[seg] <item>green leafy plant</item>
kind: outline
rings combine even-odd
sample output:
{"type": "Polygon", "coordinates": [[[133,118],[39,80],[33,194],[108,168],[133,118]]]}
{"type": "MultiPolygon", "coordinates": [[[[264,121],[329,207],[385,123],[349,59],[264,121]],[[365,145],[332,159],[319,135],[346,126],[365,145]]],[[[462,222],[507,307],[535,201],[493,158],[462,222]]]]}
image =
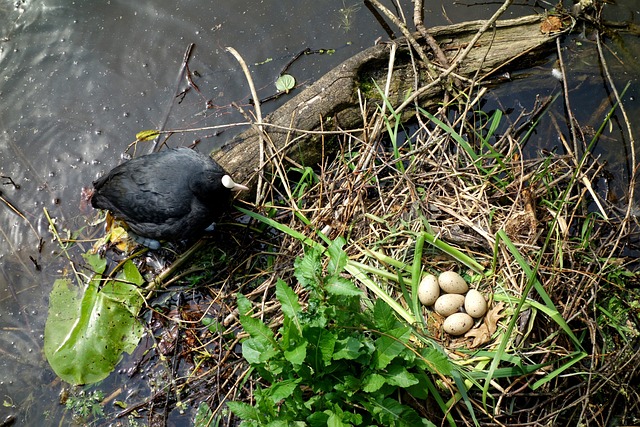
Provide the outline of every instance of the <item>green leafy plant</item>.
{"type": "Polygon", "coordinates": [[[193,424],[194,427],[210,427],[213,416],[211,409],[206,402],[201,402],[198,406],[194,419],[193,424]]]}
{"type": "Polygon", "coordinates": [[[77,422],[84,423],[91,417],[97,418],[105,415],[101,403],[104,398],[104,392],[97,390],[90,392],[86,392],[82,390],[69,396],[65,404],[67,408],[72,411],[77,422]]]}
{"type": "Polygon", "coordinates": [[[329,263],[324,271],[321,251],[317,247],[308,249],[304,256],[295,261],[295,278],[310,293],[305,307],[290,286],[281,280],[276,283],[276,296],[282,307],[284,320],[277,333],[260,320],[251,316],[252,304],[245,296],[238,295],[240,322],[249,336],[242,344],[243,356],[266,383],[265,387],[254,390],[255,405],[239,402],[228,402],[229,408],[243,420],[242,426],[272,425],[295,422],[304,422],[311,426],[342,425],[434,426],[426,417],[406,403],[426,399],[432,383],[428,376],[436,369],[441,374],[450,375],[450,365],[446,356],[437,349],[426,346],[421,348],[410,342],[412,331],[404,322],[400,322],[390,306],[380,299],[372,304],[352,282],[340,275],[347,264],[347,257],[342,248],[344,240],[339,238],[328,246],[329,263]]]}

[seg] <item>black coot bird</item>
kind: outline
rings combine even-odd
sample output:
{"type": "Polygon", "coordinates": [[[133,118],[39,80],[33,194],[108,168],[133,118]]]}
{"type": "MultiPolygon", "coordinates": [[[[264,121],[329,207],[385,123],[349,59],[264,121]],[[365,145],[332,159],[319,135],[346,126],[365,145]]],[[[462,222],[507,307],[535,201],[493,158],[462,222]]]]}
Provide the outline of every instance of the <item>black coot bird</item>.
{"type": "Polygon", "coordinates": [[[95,208],[108,210],[128,224],[133,238],[138,242],[152,249],[158,249],[160,245],[159,240],[182,240],[196,237],[221,216],[230,204],[231,190],[249,190],[245,186],[235,183],[219,164],[209,157],[187,148],[178,148],[166,150],[132,159],[114,168],[107,174],[93,182],[94,191],[91,197],[91,204],[95,208]]]}

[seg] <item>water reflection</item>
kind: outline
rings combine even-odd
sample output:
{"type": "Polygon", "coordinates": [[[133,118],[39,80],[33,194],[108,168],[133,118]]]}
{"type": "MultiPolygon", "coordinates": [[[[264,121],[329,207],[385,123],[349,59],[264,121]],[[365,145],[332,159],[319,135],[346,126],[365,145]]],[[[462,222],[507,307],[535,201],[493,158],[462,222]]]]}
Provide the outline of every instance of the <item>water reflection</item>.
{"type": "MultiPolygon", "coordinates": [[[[339,4],[330,7],[314,2],[257,2],[251,0],[218,2],[184,1],[179,2],[79,1],[21,1],[0,4],[0,22],[11,23],[0,28],[0,172],[18,185],[14,187],[8,179],[2,179],[0,213],[0,393],[7,404],[0,407],[0,423],[11,415],[19,425],[43,425],[47,417],[53,425],[61,419],[61,408],[56,402],[60,386],[42,357],[42,332],[47,310],[47,300],[53,281],[68,265],[50,234],[45,208],[61,234],[86,227],[88,213],[80,211],[80,189],[121,161],[121,154],[139,130],[157,128],[174,97],[176,76],[185,49],[190,42],[197,44],[190,67],[200,75],[199,85],[205,97],[212,100],[215,108],[205,111],[203,100],[191,93],[171,112],[168,128],[230,123],[239,119],[229,103],[248,104],[246,85],[234,59],[223,50],[229,44],[239,50],[251,66],[257,88],[266,96],[270,94],[277,71],[293,54],[305,48],[337,48],[333,57],[307,57],[296,72],[299,81],[312,80],[361,48],[370,45],[381,33],[365,10],[354,11],[350,32],[340,28],[339,4]]],[[[176,146],[201,138],[201,151],[211,150],[230,134],[231,130],[219,136],[193,135],[171,138],[176,146]]]]}

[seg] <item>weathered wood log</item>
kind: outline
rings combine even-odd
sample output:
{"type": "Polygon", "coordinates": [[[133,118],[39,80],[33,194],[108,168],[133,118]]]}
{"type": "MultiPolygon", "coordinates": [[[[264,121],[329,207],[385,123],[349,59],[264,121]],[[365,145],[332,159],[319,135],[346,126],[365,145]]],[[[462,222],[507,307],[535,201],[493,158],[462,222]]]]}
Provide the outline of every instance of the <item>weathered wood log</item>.
{"type": "MultiPolygon", "coordinates": [[[[367,49],[345,61],[265,118],[265,122],[287,128],[310,130],[356,129],[362,126],[362,115],[358,101],[358,89],[364,93],[370,104],[375,104],[374,80],[380,88],[385,86],[390,48],[390,44],[380,44],[367,49]]],[[[544,34],[539,27],[544,20],[544,16],[529,16],[513,20],[497,21],[494,28],[481,36],[470,53],[454,72],[463,77],[484,76],[499,70],[514,69],[526,59],[539,58],[550,42],[554,41],[558,34],[544,34]]],[[[234,138],[212,156],[237,180],[252,185],[259,167],[259,136],[256,129],[249,129],[234,138]]],[[[282,150],[290,157],[303,164],[312,165],[318,162],[323,151],[320,136],[267,127],[266,131],[276,150],[282,150]],[[295,143],[286,147],[295,138],[295,143]]],[[[440,45],[451,63],[465,48],[485,22],[474,21],[447,26],[431,28],[429,31],[440,45]]],[[[407,94],[415,91],[415,74],[407,41],[399,38],[394,67],[392,89],[389,97],[393,105],[398,106],[407,94]]],[[[439,103],[444,89],[442,85],[437,85],[421,95],[418,103],[427,109],[439,103]]],[[[418,87],[424,86],[432,80],[423,68],[419,73],[418,87]]],[[[417,40],[424,46],[424,41],[417,36],[417,40]]]]}

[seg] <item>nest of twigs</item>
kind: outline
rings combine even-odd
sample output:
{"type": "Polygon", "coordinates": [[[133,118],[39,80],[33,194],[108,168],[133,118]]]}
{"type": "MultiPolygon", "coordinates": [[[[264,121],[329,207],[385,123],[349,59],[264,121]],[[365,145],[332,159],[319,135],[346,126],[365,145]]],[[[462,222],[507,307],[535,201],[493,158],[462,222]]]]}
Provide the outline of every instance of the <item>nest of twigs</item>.
{"type": "Polygon", "coordinates": [[[194,324],[180,355],[198,369],[178,383],[181,390],[190,385],[189,402],[206,402],[211,411],[208,416],[230,426],[239,421],[225,410],[228,400],[253,404],[255,389],[270,386],[242,358],[240,343],[247,338],[236,309],[236,292],[245,295],[254,305],[253,317],[264,322],[277,336],[283,324],[283,312],[275,294],[276,282],[283,281],[292,288],[304,306],[308,292],[294,273],[295,260],[303,257],[310,243],[345,238],[344,250],[350,262],[368,272],[369,283],[344,271],[343,276],[358,285],[369,302],[380,299],[370,282],[412,316],[397,315],[403,322],[410,318],[416,352],[429,345],[442,350],[468,382],[464,383],[434,373],[437,397],[405,400],[416,412],[437,425],[607,425],[637,424],[640,420],[640,395],[637,389],[640,361],[640,298],[634,260],[625,257],[624,248],[639,232],[630,200],[610,198],[605,166],[591,155],[589,146],[563,141],[563,154],[540,151],[536,158],[526,158],[521,151],[536,121],[525,123],[542,112],[535,109],[507,126],[495,127],[501,117],[488,117],[476,105],[468,104],[433,116],[417,108],[412,124],[400,124],[400,117],[382,107],[363,110],[364,131],[326,134],[339,141],[340,152],[317,167],[300,166],[285,156],[273,155],[267,163],[259,200],[248,208],[269,221],[249,215],[245,234],[233,233],[233,244],[213,269],[224,272],[206,278],[205,302],[190,305],[189,321],[194,324]],[[464,335],[453,337],[442,331],[442,318],[426,307],[413,305],[401,277],[417,264],[421,275],[455,269],[489,299],[489,313],[464,335]],[[216,319],[216,327],[201,328],[203,316],[216,319]]]}
{"type": "MultiPolygon", "coordinates": [[[[263,209],[274,220],[315,241],[321,233],[330,239],[342,236],[348,241],[345,250],[351,260],[378,269],[394,271],[385,258],[412,265],[417,235],[424,232],[475,260],[479,265],[472,269],[439,245],[427,245],[421,258],[423,272],[456,270],[475,282],[474,286],[489,296],[491,321],[478,322],[468,334],[456,338],[442,332],[442,319],[422,306],[423,326],[415,325],[415,333],[437,342],[455,362],[486,379],[490,405],[483,404],[483,388],[471,386],[467,392],[474,411],[472,416],[462,400],[450,406],[457,425],[473,425],[473,416],[482,425],[608,425],[612,422],[634,423],[640,399],[636,387],[640,357],[638,345],[638,314],[626,306],[628,317],[624,328],[602,313],[616,294],[623,300],[626,291],[638,301],[637,279],[627,268],[619,248],[633,228],[622,229],[623,219],[596,189],[604,167],[587,154],[581,157],[548,153],[536,159],[523,159],[520,141],[512,136],[513,125],[502,134],[487,135],[487,129],[470,129],[465,116],[450,121],[447,129],[420,115],[399,139],[380,137],[374,129],[384,125],[384,116],[378,113],[364,121],[372,124],[369,133],[358,135],[346,133],[341,137],[342,152],[314,171],[289,164],[280,165],[296,171],[284,182],[274,176],[268,201],[263,209]],[[512,365],[514,358],[532,368],[528,374],[496,375],[496,369],[512,365]],[[482,351],[502,358],[492,369],[482,351]],[[474,135],[463,148],[456,135],[474,135]]],[[[252,230],[250,238],[261,242],[263,250],[246,256],[248,271],[233,278],[245,295],[255,303],[259,316],[276,331],[283,320],[279,304],[274,297],[274,285],[280,278],[294,287],[303,301],[305,294],[293,275],[293,261],[304,253],[305,245],[300,238],[263,227],[262,234],[252,230]]],[[[261,378],[243,376],[248,371],[235,346],[245,335],[241,333],[232,339],[216,338],[216,348],[223,350],[216,369],[207,372],[217,378],[216,394],[209,397],[211,408],[223,408],[225,400],[252,401],[253,382],[261,383],[261,378]]],[[[372,278],[405,308],[410,309],[397,283],[372,274],[372,278]]],[[[226,318],[226,331],[241,331],[230,303],[219,315],[226,318]]],[[[232,301],[236,286],[219,288],[210,288],[219,300],[232,301]]],[[[458,399],[445,388],[441,391],[443,399],[458,399]]],[[[443,412],[440,419],[431,419],[437,426],[444,420],[443,412]]]]}

